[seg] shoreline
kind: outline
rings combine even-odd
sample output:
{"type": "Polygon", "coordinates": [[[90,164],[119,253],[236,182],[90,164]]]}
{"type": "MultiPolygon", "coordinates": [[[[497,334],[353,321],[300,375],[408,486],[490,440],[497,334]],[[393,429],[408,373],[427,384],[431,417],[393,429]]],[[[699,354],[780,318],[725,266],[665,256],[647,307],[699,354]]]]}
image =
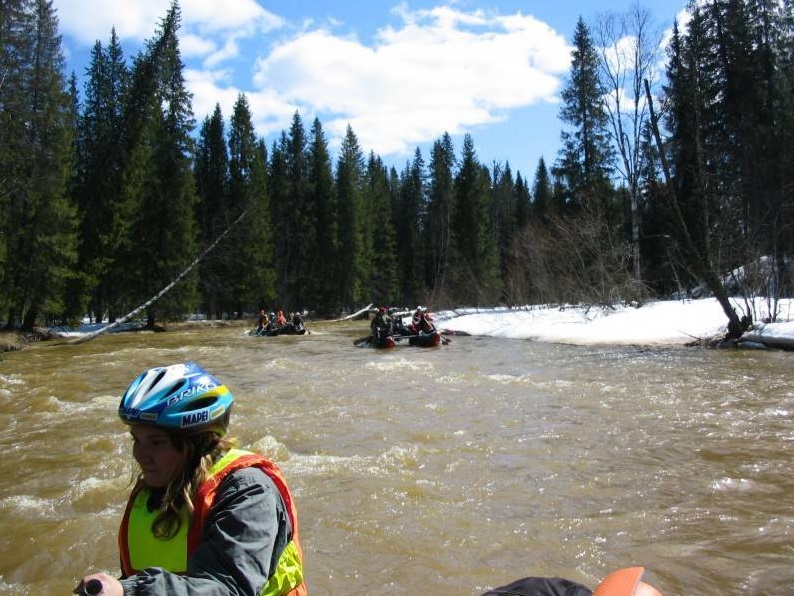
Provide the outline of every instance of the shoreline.
{"type": "Polygon", "coordinates": [[[16,331],[0,331],[0,354],[12,351],[20,351],[26,348],[30,342],[24,335],[16,331]]]}
{"type": "MultiPolygon", "coordinates": [[[[58,339],[77,338],[87,334],[81,333],[63,333],[45,328],[37,327],[28,332],[0,330],[0,354],[13,351],[22,351],[26,349],[33,343],[58,339]]],[[[239,320],[218,320],[184,321],[171,322],[161,325],[156,325],[154,329],[146,328],[114,332],[117,333],[156,332],[164,332],[182,329],[197,329],[213,327],[252,327],[253,323],[244,319],[239,320]]]]}
{"type": "MultiPolygon", "coordinates": [[[[626,345],[654,347],[663,346],[754,349],[762,347],[775,350],[794,350],[794,321],[790,316],[794,310],[789,300],[781,308],[782,320],[774,323],[756,323],[739,340],[725,340],[725,317],[714,299],[703,299],[695,301],[655,301],[638,308],[624,307],[606,310],[594,310],[577,306],[562,307],[492,308],[465,308],[435,312],[436,325],[442,334],[461,334],[585,346],[626,345]]],[[[34,342],[61,339],[77,341],[95,332],[74,332],[38,327],[30,332],[0,330],[0,352],[25,350],[34,342]]],[[[107,333],[158,332],[220,328],[251,329],[257,324],[252,318],[173,321],[157,325],[153,329],[137,326],[107,333]]],[[[345,319],[314,319],[307,321],[307,326],[337,323],[345,319]]]]}

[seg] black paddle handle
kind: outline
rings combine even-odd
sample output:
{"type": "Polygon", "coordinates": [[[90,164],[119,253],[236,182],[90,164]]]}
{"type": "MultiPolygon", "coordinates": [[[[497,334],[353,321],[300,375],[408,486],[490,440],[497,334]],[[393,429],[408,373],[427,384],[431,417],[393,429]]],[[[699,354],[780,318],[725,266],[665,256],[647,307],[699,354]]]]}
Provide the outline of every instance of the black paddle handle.
{"type": "Polygon", "coordinates": [[[90,579],[84,586],[82,592],[83,596],[95,596],[101,594],[104,588],[104,587],[101,581],[97,579],[90,579]]]}

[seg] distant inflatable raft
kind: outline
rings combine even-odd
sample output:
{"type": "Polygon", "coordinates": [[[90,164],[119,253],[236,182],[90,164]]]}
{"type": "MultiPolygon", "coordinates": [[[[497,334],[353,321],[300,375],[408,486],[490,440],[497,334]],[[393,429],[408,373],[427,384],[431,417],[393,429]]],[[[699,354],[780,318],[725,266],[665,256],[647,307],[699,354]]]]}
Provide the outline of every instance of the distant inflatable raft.
{"type": "Polygon", "coordinates": [[[249,331],[249,335],[259,337],[266,337],[282,335],[303,335],[307,333],[305,326],[290,323],[271,329],[258,332],[254,329],[249,331]]]}
{"type": "Polygon", "coordinates": [[[388,335],[381,338],[377,338],[373,336],[369,336],[353,341],[356,347],[364,347],[384,349],[393,348],[400,345],[404,345],[416,347],[436,347],[440,345],[442,340],[440,332],[436,331],[429,333],[407,335],[388,335]]]}

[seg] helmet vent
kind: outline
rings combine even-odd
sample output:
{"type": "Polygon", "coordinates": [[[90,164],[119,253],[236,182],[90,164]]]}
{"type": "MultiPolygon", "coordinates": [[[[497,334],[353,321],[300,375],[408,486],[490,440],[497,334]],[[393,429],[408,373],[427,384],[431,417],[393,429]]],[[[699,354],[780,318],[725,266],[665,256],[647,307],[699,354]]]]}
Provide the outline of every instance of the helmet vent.
{"type": "Polygon", "coordinates": [[[163,396],[160,400],[161,401],[170,397],[179,391],[184,385],[184,380],[180,379],[171,385],[168,389],[164,391],[163,396]]]}
{"type": "Polygon", "coordinates": [[[182,412],[187,412],[196,410],[200,410],[208,407],[214,404],[218,401],[216,396],[211,396],[202,398],[191,401],[187,403],[185,408],[181,409],[182,412]]]}
{"type": "Polygon", "coordinates": [[[155,387],[162,379],[165,375],[167,370],[163,369],[158,372],[158,373],[155,377],[150,384],[150,387],[155,387]]]}

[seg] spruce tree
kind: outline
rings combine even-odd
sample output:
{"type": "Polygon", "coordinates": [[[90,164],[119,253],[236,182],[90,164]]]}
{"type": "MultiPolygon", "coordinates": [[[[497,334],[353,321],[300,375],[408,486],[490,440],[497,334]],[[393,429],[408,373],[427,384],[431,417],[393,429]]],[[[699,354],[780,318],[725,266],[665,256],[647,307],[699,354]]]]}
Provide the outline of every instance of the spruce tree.
{"type": "MultiPolygon", "coordinates": [[[[21,198],[20,194],[24,192],[23,166],[25,157],[24,136],[26,119],[23,108],[27,101],[26,92],[29,85],[25,83],[33,55],[32,44],[33,17],[29,0],[4,0],[0,12],[0,91],[0,312],[5,316],[12,307],[12,297],[15,293],[14,264],[8,260],[17,247],[19,231],[17,227],[20,216],[21,198]]],[[[9,321],[10,326],[16,321],[9,321]]]]}
{"type": "Polygon", "coordinates": [[[312,183],[311,154],[312,149],[310,137],[306,135],[302,120],[296,116],[290,131],[291,144],[288,158],[290,189],[291,196],[287,206],[286,220],[288,226],[279,233],[290,234],[293,238],[291,253],[293,257],[290,277],[291,281],[286,295],[281,297],[284,302],[283,306],[291,310],[302,309],[314,293],[318,283],[316,266],[321,249],[318,243],[318,227],[323,223],[319,218],[319,210],[326,197],[318,196],[312,183]]]}
{"type": "MultiPolygon", "coordinates": [[[[784,189],[794,188],[794,2],[788,0],[782,3],[779,20],[780,36],[776,49],[778,57],[779,73],[775,83],[776,88],[775,99],[780,115],[780,158],[779,165],[781,176],[780,186],[784,189]]],[[[794,192],[785,192],[782,198],[780,213],[780,229],[776,235],[779,240],[780,249],[776,254],[777,279],[780,283],[780,290],[790,295],[794,292],[794,280],[787,266],[787,255],[794,253],[794,192]]]]}
{"type": "Polygon", "coordinates": [[[81,215],[80,272],[82,283],[73,289],[73,297],[86,293],[90,304],[73,304],[73,316],[89,311],[95,320],[102,320],[108,313],[110,306],[116,303],[119,290],[118,283],[119,253],[121,245],[128,239],[130,223],[134,215],[122,192],[123,144],[119,142],[123,135],[125,122],[124,103],[129,91],[129,72],[124,61],[122,49],[114,29],[106,49],[98,41],[92,50],[84,91],[85,100],[80,118],[77,157],[75,196],[81,215]]]}
{"type": "Polygon", "coordinates": [[[371,248],[372,258],[371,276],[368,283],[373,301],[378,304],[392,304],[398,294],[398,283],[396,241],[396,235],[391,207],[391,193],[387,169],[380,158],[371,152],[367,162],[366,179],[364,193],[370,206],[371,216],[366,239],[371,248]]]}
{"type": "Polygon", "coordinates": [[[515,225],[518,232],[523,229],[530,223],[532,216],[532,204],[531,191],[519,171],[516,176],[513,201],[514,200],[515,225]]]}
{"type": "Polygon", "coordinates": [[[533,222],[530,191],[519,171],[517,175],[512,195],[513,210],[515,215],[515,227],[506,244],[501,247],[503,255],[503,276],[505,300],[509,303],[526,303],[529,299],[529,265],[533,256],[531,242],[533,238],[531,227],[533,222]]]}
{"type": "MultiPolygon", "coordinates": [[[[729,320],[728,327],[730,337],[739,337],[743,326],[730,301],[726,289],[720,278],[724,264],[719,247],[722,226],[716,225],[720,220],[717,187],[725,182],[712,179],[716,165],[711,159],[716,141],[721,133],[715,129],[719,89],[719,69],[712,68],[715,57],[711,54],[707,31],[708,27],[704,13],[695,8],[688,26],[688,33],[684,38],[674,28],[668,66],[668,97],[671,105],[666,122],[670,131],[670,163],[666,206],[671,215],[671,228],[677,239],[688,271],[694,280],[700,282],[715,295],[729,320]]],[[[658,145],[658,124],[654,121],[654,130],[658,145]]]]}
{"type": "Polygon", "coordinates": [[[670,145],[678,206],[683,214],[682,225],[674,228],[683,245],[692,244],[687,250],[690,260],[698,265],[690,268],[693,273],[704,267],[709,258],[713,229],[711,225],[713,200],[709,199],[706,182],[707,177],[705,156],[710,116],[707,112],[715,103],[717,89],[712,76],[710,48],[707,41],[705,15],[699,10],[695,10],[688,26],[689,32],[687,36],[681,36],[675,30],[670,47],[667,93],[671,108],[667,113],[667,127],[671,132],[670,145]]]}
{"type": "MultiPolygon", "coordinates": [[[[197,195],[197,224],[201,238],[213,239],[223,232],[233,220],[228,206],[229,200],[229,159],[226,141],[225,125],[220,106],[216,104],[213,114],[205,118],[199,132],[194,167],[197,195]]],[[[199,283],[203,312],[220,319],[224,312],[231,312],[233,306],[225,279],[226,266],[234,256],[233,242],[229,239],[216,247],[199,265],[199,283]]]]}
{"type": "MultiPolygon", "coordinates": [[[[757,274],[752,291],[775,292],[772,288],[765,287],[767,274],[754,266],[763,258],[784,253],[781,238],[784,220],[782,216],[786,195],[784,179],[786,170],[781,163],[785,116],[781,108],[781,76],[780,48],[785,39],[793,34],[782,18],[785,4],[763,0],[743,1],[731,0],[714,3],[710,11],[710,32],[722,75],[719,80],[721,89],[719,119],[724,123],[722,129],[732,132],[721,137],[724,148],[723,171],[720,175],[727,181],[719,202],[739,214],[741,235],[734,245],[739,249],[733,260],[757,274]]],[[[778,267],[778,275],[784,270],[778,267]]]]}
{"type": "MultiPolygon", "coordinates": [[[[133,296],[138,299],[148,299],[165,287],[195,259],[199,248],[196,243],[195,207],[196,199],[191,163],[193,152],[191,133],[194,127],[190,95],[185,86],[177,34],[182,17],[178,4],[174,1],[153,40],[148,44],[146,55],[137,63],[138,69],[155,74],[153,93],[134,98],[144,109],[144,119],[135,148],[138,167],[130,169],[129,174],[134,175],[139,204],[139,210],[133,233],[134,243],[131,247],[132,270],[139,276],[133,296]]],[[[198,301],[195,269],[159,301],[147,308],[147,326],[154,326],[159,312],[163,318],[173,320],[193,310],[198,301]]]]}
{"type": "Polygon", "coordinates": [[[364,168],[363,155],[356,136],[349,124],[340,149],[335,176],[338,201],[340,284],[342,305],[352,311],[364,301],[369,299],[368,281],[370,276],[371,254],[366,253],[365,235],[368,231],[366,227],[369,218],[365,212],[362,194],[362,188],[364,180],[364,168]]]}
{"type": "Polygon", "coordinates": [[[515,206],[515,184],[509,162],[503,167],[495,162],[492,167],[491,209],[491,216],[494,238],[498,248],[500,277],[505,277],[508,268],[509,261],[512,257],[510,253],[512,242],[517,233],[515,206]]]}
{"type": "Polygon", "coordinates": [[[300,115],[295,112],[288,134],[282,135],[279,148],[280,157],[284,159],[284,178],[280,181],[276,192],[271,195],[273,219],[277,278],[277,294],[281,302],[279,309],[300,308],[306,273],[308,269],[307,256],[313,250],[311,246],[315,239],[315,230],[308,212],[309,188],[307,152],[307,135],[300,115]]]}
{"type": "Polygon", "coordinates": [[[454,250],[454,263],[450,268],[453,295],[461,302],[476,305],[493,304],[498,301],[501,291],[497,245],[493,233],[489,195],[490,179],[487,169],[480,164],[477,158],[472,137],[466,133],[460,161],[460,168],[455,179],[455,189],[454,208],[452,219],[452,238],[454,250]]]}
{"type": "Polygon", "coordinates": [[[394,214],[396,233],[398,264],[398,274],[400,282],[400,296],[402,300],[416,303],[421,301],[423,290],[422,284],[423,274],[423,267],[421,237],[422,223],[426,209],[424,160],[418,147],[411,163],[407,164],[401,178],[398,207],[394,214]]]}
{"type": "Polygon", "coordinates": [[[554,209],[555,205],[552,186],[548,170],[544,160],[541,156],[536,169],[531,194],[533,198],[532,207],[534,217],[538,219],[541,224],[548,224],[548,218],[555,213],[554,209]]]}
{"type": "Polygon", "coordinates": [[[337,285],[338,250],[338,227],[336,199],[333,172],[327,141],[319,119],[315,118],[311,128],[308,155],[309,202],[312,206],[312,215],[316,237],[311,253],[307,255],[311,283],[304,294],[304,301],[297,306],[302,309],[311,305],[322,314],[335,313],[339,306],[339,289],[337,285]]]}
{"type": "Polygon", "coordinates": [[[0,232],[4,238],[7,253],[0,291],[7,314],[7,326],[21,323],[23,329],[31,329],[41,317],[63,312],[65,288],[77,256],[76,211],[68,192],[73,153],[73,102],[63,75],[63,63],[57,19],[51,1],[37,0],[27,3],[8,2],[4,5],[0,22],[3,74],[0,86],[0,130],[0,163],[6,183],[0,201],[3,211],[0,221],[0,232]]]}
{"type": "MultiPolygon", "coordinates": [[[[291,197],[291,187],[288,174],[288,160],[289,142],[286,132],[282,131],[277,141],[272,144],[268,164],[268,186],[271,203],[271,222],[274,239],[274,261],[276,272],[276,296],[280,297],[284,295],[289,245],[287,235],[285,205],[288,205],[291,197]]],[[[276,310],[279,306],[274,302],[268,306],[271,312],[276,310]]]]}
{"type": "Polygon", "coordinates": [[[230,235],[230,244],[234,251],[233,258],[228,261],[224,279],[230,289],[235,313],[254,312],[275,299],[275,270],[273,260],[273,246],[269,199],[266,180],[266,151],[263,143],[256,138],[248,101],[244,95],[240,95],[235,104],[229,132],[229,201],[234,219],[243,216],[230,235]]]}
{"type": "Polygon", "coordinates": [[[604,93],[599,81],[599,59],[588,27],[580,17],[575,28],[570,73],[567,83],[561,94],[563,103],[560,113],[560,120],[569,126],[561,134],[562,147],[555,174],[563,181],[566,192],[566,205],[569,210],[576,211],[586,203],[605,214],[609,213],[608,181],[611,170],[612,153],[607,130],[608,121],[603,99],[604,93]]]}
{"type": "Polygon", "coordinates": [[[451,138],[447,132],[440,138],[434,142],[430,154],[427,215],[423,230],[424,239],[423,243],[425,259],[424,272],[424,286],[430,289],[432,301],[447,300],[447,274],[450,264],[451,243],[450,239],[451,223],[454,201],[454,170],[457,163],[451,138]]]}

